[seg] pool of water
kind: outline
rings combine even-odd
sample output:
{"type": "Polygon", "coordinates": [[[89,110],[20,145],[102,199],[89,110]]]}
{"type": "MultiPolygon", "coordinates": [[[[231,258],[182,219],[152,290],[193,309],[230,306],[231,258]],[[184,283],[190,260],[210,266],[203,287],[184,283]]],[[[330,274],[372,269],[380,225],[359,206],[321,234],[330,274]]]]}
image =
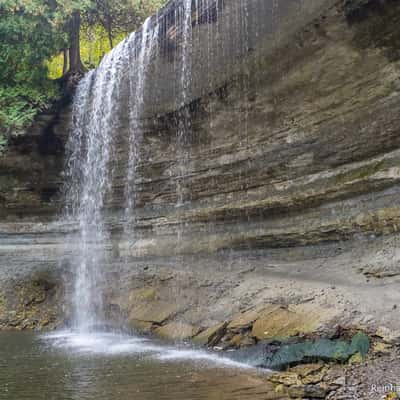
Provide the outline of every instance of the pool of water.
{"type": "Polygon", "coordinates": [[[209,399],[215,400],[236,399],[266,399],[271,391],[270,385],[266,382],[265,372],[252,368],[247,365],[224,356],[183,346],[166,346],[155,341],[121,334],[101,333],[84,335],[66,331],[43,335],[37,335],[30,333],[0,333],[0,399],[15,400],[140,400],[186,400],[209,399]]]}

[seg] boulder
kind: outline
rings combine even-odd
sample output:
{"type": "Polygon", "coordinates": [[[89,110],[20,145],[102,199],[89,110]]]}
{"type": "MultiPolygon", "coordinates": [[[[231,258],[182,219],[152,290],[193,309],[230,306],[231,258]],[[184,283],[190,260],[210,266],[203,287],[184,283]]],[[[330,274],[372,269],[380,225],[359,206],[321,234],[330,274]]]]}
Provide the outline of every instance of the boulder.
{"type": "Polygon", "coordinates": [[[146,334],[151,332],[153,328],[154,324],[152,322],[142,321],[135,319],[129,319],[128,321],[128,325],[133,329],[138,332],[142,333],[146,333],[146,334]]]}
{"type": "Polygon", "coordinates": [[[182,340],[189,339],[193,337],[199,333],[199,328],[192,325],[180,322],[172,322],[167,324],[156,329],[155,332],[157,335],[165,339],[174,340],[182,340]]]}
{"type": "Polygon", "coordinates": [[[222,338],[225,334],[228,323],[226,322],[222,322],[205,330],[193,338],[193,342],[200,345],[206,345],[213,346],[217,344],[222,338]]]}
{"type": "Polygon", "coordinates": [[[129,294],[128,302],[129,300],[129,305],[134,306],[138,303],[145,302],[149,302],[156,301],[158,298],[157,293],[155,289],[151,287],[147,287],[149,288],[141,288],[132,290],[129,294]]]}
{"type": "Polygon", "coordinates": [[[321,386],[315,385],[300,385],[298,386],[293,386],[289,387],[288,392],[288,393],[290,397],[295,399],[302,398],[313,398],[317,399],[318,398],[325,399],[327,394],[326,389],[322,388],[321,386]]]}
{"type": "Polygon", "coordinates": [[[234,348],[238,348],[242,347],[255,345],[256,343],[255,339],[251,336],[247,334],[236,334],[230,339],[229,343],[229,347],[234,348]]]}
{"type": "MultiPolygon", "coordinates": [[[[260,316],[261,310],[257,309],[252,309],[245,312],[239,314],[234,317],[227,327],[228,330],[234,330],[234,331],[251,327],[251,326],[260,316]]],[[[270,306],[273,307],[277,307],[275,306],[270,306]]]]}
{"type": "Polygon", "coordinates": [[[297,335],[301,333],[310,333],[316,330],[319,325],[319,321],[318,317],[310,313],[294,312],[282,307],[274,306],[266,308],[255,322],[253,325],[252,332],[253,336],[259,340],[274,339],[283,339],[297,335]]]}
{"type": "Polygon", "coordinates": [[[299,365],[292,368],[290,372],[296,373],[303,384],[307,385],[310,384],[316,384],[321,382],[326,374],[326,370],[323,364],[319,363],[320,364],[309,364],[299,365]]]}
{"type": "Polygon", "coordinates": [[[375,342],[372,348],[372,352],[379,355],[388,354],[392,353],[393,351],[393,350],[392,346],[386,343],[380,342],[375,342]]]}
{"type": "Polygon", "coordinates": [[[400,331],[396,330],[392,330],[382,326],[383,327],[379,327],[375,334],[377,336],[381,338],[385,342],[389,344],[399,344],[400,342],[400,331]]]}
{"type": "Polygon", "coordinates": [[[159,301],[154,303],[142,304],[138,305],[132,309],[129,315],[129,320],[136,320],[161,324],[167,320],[173,317],[180,312],[181,309],[178,305],[169,303],[167,302],[159,301]]]}
{"type": "Polygon", "coordinates": [[[299,385],[302,383],[297,373],[290,371],[288,372],[283,372],[278,374],[274,374],[269,377],[269,381],[276,384],[281,384],[286,386],[299,385]]]}

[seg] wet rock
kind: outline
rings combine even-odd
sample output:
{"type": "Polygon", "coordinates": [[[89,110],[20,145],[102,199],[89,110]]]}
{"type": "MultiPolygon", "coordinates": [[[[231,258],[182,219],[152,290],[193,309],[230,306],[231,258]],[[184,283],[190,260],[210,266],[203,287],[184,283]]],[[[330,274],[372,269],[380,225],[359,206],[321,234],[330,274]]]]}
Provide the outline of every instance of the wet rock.
{"type": "Polygon", "coordinates": [[[361,364],[363,361],[363,355],[362,357],[361,353],[357,352],[349,358],[348,362],[350,365],[355,364],[361,364]]]}
{"type": "Polygon", "coordinates": [[[322,381],[326,374],[326,369],[323,364],[310,364],[304,365],[297,366],[285,372],[275,373],[268,378],[269,381],[276,385],[276,390],[281,393],[286,393],[292,398],[302,398],[306,397],[319,398],[324,398],[328,390],[328,386],[322,381]]]}
{"type": "Polygon", "coordinates": [[[370,265],[359,268],[359,272],[366,276],[368,278],[372,278],[381,279],[390,277],[394,277],[400,275],[400,270],[398,267],[398,263],[394,264],[396,265],[370,265]]]}
{"type": "Polygon", "coordinates": [[[193,338],[193,342],[197,344],[204,345],[214,346],[221,340],[224,335],[225,334],[228,323],[227,322],[223,322],[221,323],[209,328],[202,332],[198,335],[193,338]]]}
{"type": "Polygon", "coordinates": [[[400,342],[400,331],[388,329],[388,328],[382,326],[378,328],[375,334],[379,337],[385,342],[389,344],[399,344],[400,342]]]}
{"type": "Polygon", "coordinates": [[[370,342],[369,338],[366,334],[362,332],[357,332],[353,337],[351,341],[351,345],[350,346],[352,351],[356,354],[356,353],[360,353],[361,356],[365,356],[368,352],[370,348],[370,342]]]}
{"type": "Polygon", "coordinates": [[[147,304],[140,304],[135,307],[130,311],[129,320],[137,320],[146,322],[150,322],[160,324],[173,317],[180,312],[181,308],[177,305],[166,302],[158,301],[160,302],[156,302],[147,304]]]}
{"type": "Polygon", "coordinates": [[[133,306],[139,302],[149,302],[156,301],[158,298],[156,290],[154,288],[148,287],[150,288],[142,288],[133,290],[129,293],[129,297],[128,299],[129,305],[133,306]]]}
{"type": "Polygon", "coordinates": [[[346,380],[345,376],[342,376],[338,378],[331,382],[334,385],[339,387],[347,385],[346,384],[346,380]]]}
{"type": "Polygon", "coordinates": [[[235,335],[230,339],[228,344],[230,348],[237,348],[249,346],[256,344],[256,342],[255,338],[251,336],[251,334],[246,333],[244,334],[237,334],[235,335]]]}
{"type": "Polygon", "coordinates": [[[326,397],[327,391],[323,388],[317,385],[302,385],[298,386],[293,386],[289,387],[288,392],[289,396],[292,398],[320,398],[322,399],[326,397]]]}
{"type": "Polygon", "coordinates": [[[297,335],[300,333],[306,333],[313,332],[319,324],[318,318],[312,314],[305,314],[298,312],[289,311],[288,309],[276,306],[272,306],[266,308],[252,326],[252,334],[259,340],[271,339],[273,338],[282,339],[297,335]]]}
{"type": "Polygon", "coordinates": [[[156,329],[155,332],[160,337],[171,340],[182,340],[189,339],[195,336],[199,333],[199,328],[192,325],[180,322],[172,322],[167,324],[156,329]]]}
{"type": "Polygon", "coordinates": [[[35,275],[32,279],[17,283],[16,285],[12,284],[8,287],[6,287],[0,296],[0,329],[36,330],[49,329],[55,328],[57,324],[62,322],[60,306],[60,299],[61,291],[59,286],[43,275],[42,277],[35,275]]]}
{"type": "Polygon", "coordinates": [[[282,372],[284,373],[277,374],[273,374],[268,380],[276,384],[281,384],[286,386],[299,385],[302,383],[299,376],[296,372],[282,372]]]}
{"type": "Polygon", "coordinates": [[[136,331],[141,333],[145,333],[147,334],[151,332],[154,326],[155,325],[151,322],[143,321],[135,319],[128,319],[128,323],[129,327],[130,327],[136,331]]]}
{"type": "Polygon", "coordinates": [[[392,346],[386,343],[381,342],[378,342],[374,343],[372,348],[372,352],[378,355],[390,354],[393,350],[392,346]]]}
{"type": "Polygon", "coordinates": [[[255,320],[256,321],[260,316],[260,310],[254,309],[252,309],[240,314],[236,315],[230,323],[228,324],[227,329],[230,330],[234,330],[234,331],[242,329],[251,327],[255,320]]]}
{"type": "Polygon", "coordinates": [[[300,365],[295,367],[290,370],[297,374],[303,384],[316,384],[321,382],[326,374],[326,371],[323,364],[308,364],[304,365],[300,365]]]}
{"type": "Polygon", "coordinates": [[[383,400],[398,400],[399,398],[399,394],[395,392],[391,391],[390,393],[386,394],[383,398],[383,400]]]}
{"type": "Polygon", "coordinates": [[[230,340],[228,344],[230,348],[231,347],[237,348],[241,345],[243,337],[241,334],[236,334],[238,335],[233,336],[230,340]]]}
{"type": "Polygon", "coordinates": [[[369,340],[368,336],[362,333],[357,333],[350,343],[342,340],[319,339],[314,341],[305,341],[300,343],[288,344],[284,345],[277,350],[276,347],[270,352],[267,344],[266,355],[266,359],[262,366],[272,369],[281,370],[294,365],[308,363],[314,361],[337,362],[344,362],[350,359],[350,357],[358,353],[363,356],[369,351],[369,340]]]}

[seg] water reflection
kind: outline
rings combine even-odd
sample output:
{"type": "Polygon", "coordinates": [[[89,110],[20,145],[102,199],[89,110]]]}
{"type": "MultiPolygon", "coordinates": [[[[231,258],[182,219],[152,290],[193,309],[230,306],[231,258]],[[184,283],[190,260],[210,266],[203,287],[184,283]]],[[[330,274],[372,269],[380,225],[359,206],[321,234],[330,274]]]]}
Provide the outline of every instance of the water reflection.
{"type": "Polygon", "coordinates": [[[248,399],[264,399],[272,393],[263,373],[239,363],[213,354],[188,348],[165,347],[158,343],[144,339],[120,335],[102,334],[92,336],[76,335],[67,332],[63,332],[43,337],[22,333],[0,334],[0,399],[15,400],[127,400],[145,400],[248,399]]]}

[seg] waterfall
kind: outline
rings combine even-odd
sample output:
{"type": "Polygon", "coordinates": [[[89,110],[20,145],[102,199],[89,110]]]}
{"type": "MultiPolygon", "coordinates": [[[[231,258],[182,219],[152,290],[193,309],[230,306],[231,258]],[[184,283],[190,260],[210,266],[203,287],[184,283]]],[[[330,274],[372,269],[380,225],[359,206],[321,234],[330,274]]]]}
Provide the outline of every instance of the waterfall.
{"type": "Polygon", "coordinates": [[[128,40],[130,44],[128,57],[130,69],[129,74],[129,129],[129,152],[126,176],[125,195],[125,215],[124,232],[128,239],[128,243],[134,243],[135,207],[135,200],[136,194],[134,188],[136,173],[136,169],[140,160],[140,156],[139,147],[141,143],[143,134],[140,120],[143,110],[145,99],[144,95],[146,88],[146,84],[147,72],[151,57],[153,51],[157,42],[158,34],[158,23],[151,31],[150,26],[150,18],[147,18],[141,30],[140,46],[136,58],[134,57],[136,48],[131,45],[135,46],[137,34],[134,32],[128,40]]]}
{"type": "MultiPolygon", "coordinates": [[[[190,104],[194,97],[192,75],[196,66],[193,62],[193,26],[207,25],[207,49],[205,71],[210,72],[210,43],[212,30],[209,26],[213,20],[212,4],[218,12],[221,3],[207,0],[181,0],[170,3],[162,20],[158,14],[147,19],[140,31],[131,34],[108,54],[104,58],[97,69],[86,74],[78,86],[73,104],[73,122],[67,145],[68,161],[66,167],[65,202],[65,212],[63,216],[74,228],[65,247],[65,258],[72,267],[74,278],[72,309],[72,323],[77,330],[88,331],[102,324],[105,318],[103,303],[107,269],[112,248],[109,223],[114,192],[113,187],[114,179],[120,179],[124,206],[117,224],[122,227],[123,238],[130,248],[135,242],[137,192],[135,186],[138,179],[137,172],[141,162],[141,152],[148,107],[157,114],[159,96],[165,100],[165,91],[157,92],[160,77],[156,76],[154,82],[149,79],[149,70],[157,51],[159,74],[163,77],[164,62],[166,74],[172,72],[176,82],[169,83],[176,93],[171,102],[177,115],[176,132],[176,162],[175,167],[176,191],[176,207],[179,213],[191,199],[188,185],[190,152],[189,151],[192,135],[190,104]],[[123,169],[115,163],[121,152],[125,152],[126,165],[123,169]],[[168,55],[169,48],[173,54],[168,55]]],[[[177,250],[181,245],[183,225],[179,225],[177,237],[177,250]]]]}
{"type": "MultiPolygon", "coordinates": [[[[182,0],[182,8],[177,10],[178,14],[177,19],[181,28],[181,37],[180,41],[181,49],[179,79],[177,83],[177,90],[176,107],[178,115],[177,128],[177,140],[176,153],[177,164],[176,187],[176,208],[180,209],[184,207],[186,201],[188,201],[188,192],[184,186],[185,176],[188,170],[188,164],[190,157],[187,144],[189,143],[191,135],[191,119],[189,107],[191,96],[192,58],[192,0],[182,0]]],[[[184,225],[182,222],[177,225],[177,243],[176,247],[178,253],[182,252],[182,238],[184,225]]]]}
{"type": "Polygon", "coordinates": [[[110,244],[110,233],[106,223],[107,217],[107,202],[112,195],[112,183],[114,168],[115,135],[119,128],[124,110],[124,101],[128,85],[129,123],[129,151],[125,183],[125,206],[124,230],[126,235],[131,235],[132,226],[134,219],[134,188],[135,170],[138,160],[138,149],[142,134],[139,121],[144,100],[146,70],[157,35],[157,27],[150,32],[150,18],[144,25],[140,35],[132,34],[109,53],[105,57],[97,69],[86,74],[79,84],[74,98],[72,127],[67,145],[68,161],[66,166],[65,207],[64,219],[77,226],[66,246],[66,256],[73,268],[75,277],[72,306],[73,310],[72,321],[74,328],[80,331],[87,331],[98,328],[104,322],[103,291],[110,244]]]}
{"type": "Polygon", "coordinates": [[[106,198],[111,186],[112,174],[109,166],[113,148],[113,138],[111,134],[114,126],[119,102],[115,101],[119,96],[121,76],[121,71],[123,64],[118,50],[107,54],[97,71],[90,71],[83,79],[78,86],[73,105],[73,118],[72,127],[67,146],[69,157],[66,170],[66,215],[67,220],[77,223],[76,233],[69,238],[66,249],[72,254],[70,261],[75,270],[75,277],[73,301],[73,325],[80,330],[88,330],[102,319],[102,296],[99,287],[102,283],[103,277],[103,270],[101,266],[106,264],[107,254],[104,247],[109,241],[109,234],[105,226],[103,211],[106,198]]]}

